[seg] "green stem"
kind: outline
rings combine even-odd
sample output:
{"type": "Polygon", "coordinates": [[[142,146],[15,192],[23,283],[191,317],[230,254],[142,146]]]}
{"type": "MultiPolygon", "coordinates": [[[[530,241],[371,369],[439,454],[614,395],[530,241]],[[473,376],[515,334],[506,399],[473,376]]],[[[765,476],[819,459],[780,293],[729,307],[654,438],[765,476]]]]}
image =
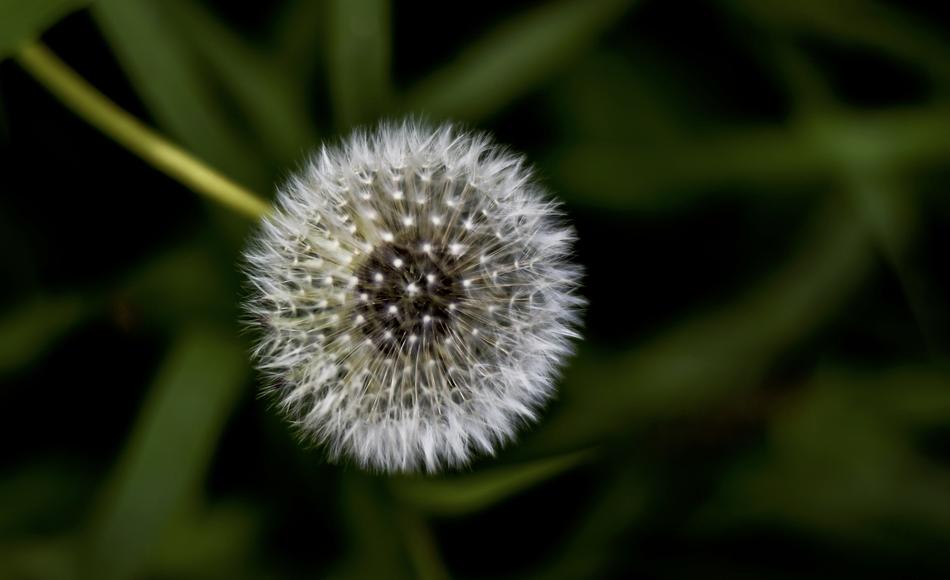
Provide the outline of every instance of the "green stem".
{"type": "Polygon", "coordinates": [[[397,516],[410,558],[417,578],[424,580],[447,580],[449,575],[439,555],[438,550],[427,523],[415,512],[409,509],[401,509],[397,516]]]}
{"type": "Polygon", "coordinates": [[[99,92],[40,42],[24,44],[18,51],[15,58],[32,76],[78,115],[120,144],[133,152],[155,167],[197,192],[255,219],[270,212],[270,205],[257,196],[201,162],[154,131],[99,92]]]}

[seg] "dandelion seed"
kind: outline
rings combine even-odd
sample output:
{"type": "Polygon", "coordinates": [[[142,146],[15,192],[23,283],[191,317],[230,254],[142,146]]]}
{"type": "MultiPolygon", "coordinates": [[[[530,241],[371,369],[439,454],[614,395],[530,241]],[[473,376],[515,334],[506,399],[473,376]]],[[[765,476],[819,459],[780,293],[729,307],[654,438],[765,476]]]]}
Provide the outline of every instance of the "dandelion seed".
{"type": "Polygon", "coordinates": [[[450,126],[431,128],[408,122],[352,135],[339,147],[326,147],[312,158],[303,175],[290,180],[278,195],[278,210],[266,219],[245,257],[254,293],[246,307],[261,330],[255,358],[272,380],[270,389],[306,438],[326,444],[333,458],[348,457],[369,468],[387,471],[436,470],[468,463],[477,452],[491,453],[514,436],[518,426],[532,419],[552,393],[554,377],[571,349],[569,337],[577,336],[581,299],[577,293],[581,269],[570,261],[574,234],[543,190],[534,183],[521,158],[498,147],[487,136],[463,133],[450,126]],[[519,258],[533,265],[529,268],[511,267],[519,258]],[[416,201],[408,217],[404,198],[416,201]]]}

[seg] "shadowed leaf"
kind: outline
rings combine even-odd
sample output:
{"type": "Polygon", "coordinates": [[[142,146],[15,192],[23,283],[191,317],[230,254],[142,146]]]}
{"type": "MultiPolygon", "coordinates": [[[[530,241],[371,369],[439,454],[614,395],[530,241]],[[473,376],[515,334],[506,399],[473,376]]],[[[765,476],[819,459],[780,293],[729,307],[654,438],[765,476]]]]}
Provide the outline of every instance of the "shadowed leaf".
{"type": "Polygon", "coordinates": [[[84,505],[93,486],[92,479],[81,463],[66,465],[46,460],[38,460],[16,468],[14,472],[7,472],[0,480],[0,537],[10,537],[16,534],[27,535],[38,529],[54,528],[72,520],[84,505]]]}
{"type": "Polygon", "coordinates": [[[169,16],[165,5],[155,0],[103,0],[94,5],[93,12],[104,34],[145,103],[161,125],[186,146],[212,165],[254,189],[265,190],[269,188],[268,174],[259,154],[230,123],[194,54],[184,41],[182,31],[169,16]]]}
{"type": "Polygon", "coordinates": [[[495,113],[542,82],[588,45],[632,4],[632,0],[593,0],[582,2],[574,0],[562,0],[552,3],[545,3],[533,10],[505,22],[471,47],[464,50],[455,60],[420,83],[404,99],[403,108],[408,111],[419,111],[439,117],[447,117],[473,121],[481,120],[495,113]]]}
{"type": "Polygon", "coordinates": [[[624,534],[649,512],[655,491],[652,487],[651,474],[645,471],[643,467],[631,461],[625,463],[613,472],[605,473],[595,493],[591,494],[586,503],[586,510],[573,527],[569,538],[555,549],[549,561],[541,565],[526,578],[550,580],[570,580],[578,578],[598,578],[608,576],[605,572],[618,551],[629,549],[629,534],[624,534]]]}
{"type": "Polygon", "coordinates": [[[0,4],[0,60],[7,58],[23,43],[33,39],[66,15],[89,4],[92,0],[3,0],[0,4]]]}
{"type": "Polygon", "coordinates": [[[868,373],[825,371],[819,374],[771,424],[767,437],[768,452],[753,461],[741,462],[725,476],[721,496],[699,515],[696,525],[710,531],[766,520],[819,537],[879,549],[919,550],[926,554],[928,545],[941,543],[950,531],[950,469],[926,462],[906,422],[923,420],[936,425],[945,424],[950,410],[950,380],[945,373],[921,368],[868,373]],[[894,530],[912,529],[916,532],[906,537],[894,530]]]}
{"type": "Polygon", "coordinates": [[[96,514],[88,539],[87,562],[91,578],[114,579],[142,577],[154,559],[157,547],[176,518],[182,515],[189,501],[194,500],[225,422],[235,403],[247,376],[246,354],[231,336],[207,330],[193,330],[184,335],[169,355],[144,403],[142,410],[96,514]]]}
{"type": "Polygon", "coordinates": [[[737,185],[771,186],[789,184],[810,184],[839,175],[843,162],[862,165],[905,169],[941,162],[950,154],[950,132],[944,130],[950,114],[946,108],[925,108],[868,113],[841,113],[816,119],[810,127],[742,129],[712,137],[699,136],[675,143],[662,143],[649,147],[632,144],[604,143],[581,143],[558,151],[542,165],[552,173],[561,193],[573,203],[605,208],[646,208],[665,205],[685,195],[695,196],[737,185]],[[836,155],[829,155],[828,147],[836,148],[836,155]]]}
{"type": "Polygon", "coordinates": [[[311,146],[315,140],[310,119],[306,109],[303,85],[287,75],[284,71],[255,50],[197,2],[175,0],[167,3],[168,10],[174,20],[228,91],[255,133],[279,165],[286,166],[297,160],[306,146],[311,146]]]}
{"type": "Polygon", "coordinates": [[[756,288],[732,304],[690,321],[626,355],[603,357],[589,351],[569,367],[561,392],[562,403],[525,446],[539,446],[547,452],[591,443],[603,437],[618,436],[651,422],[694,412],[724,396],[755,387],[778,355],[816,330],[837,309],[871,268],[873,254],[868,234],[860,220],[852,219],[847,204],[835,202],[820,215],[794,256],[756,288]]]}
{"type": "Polygon", "coordinates": [[[739,4],[743,10],[772,23],[793,29],[822,35],[840,42],[844,41],[877,49],[901,58],[940,78],[945,83],[950,82],[950,45],[939,31],[933,30],[926,22],[914,19],[886,3],[863,0],[849,0],[833,2],[814,0],[791,2],[780,0],[742,0],[739,4]]]}
{"type": "Polygon", "coordinates": [[[94,309],[87,301],[77,296],[66,295],[57,297],[37,297],[27,304],[19,306],[0,319],[0,376],[26,368],[36,361],[60,339],[84,320],[94,309]]]}
{"type": "Polygon", "coordinates": [[[310,78],[317,64],[323,57],[324,46],[321,42],[325,30],[328,0],[294,0],[284,4],[284,8],[277,19],[274,28],[274,37],[276,58],[290,70],[301,77],[310,78]]]}
{"type": "Polygon", "coordinates": [[[206,575],[208,570],[215,570],[217,577],[233,579],[260,577],[260,572],[254,569],[251,564],[260,540],[260,517],[253,508],[240,504],[223,503],[214,505],[178,522],[166,535],[155,566],[156,576],[164,578],[198,578],[206,575]]]}
{"type": "Polygon", "coordinates": [[[43,539],[24,538],[14,541],[0,543],[0,577],[12,579],[75,580],[82,578],[76,572],[76,554],[75,547],[68,538],[43,539]]]}
{"type": "Polygon", "coordinates": [[[372,121],[377,116],[388,109],[391,95],[390,76],[391,45],[390,10],[389,0],[329,0],[329,33],[328,70],[333,108],[338,128],[342,130],[357,124],[372,121]]]}
{"type": "Polygon", "coordinates": [[[342,569],[333,576],[353,579],[370,578],[412,578],[409,558],[398,532],[396,511],[379,481],[364,474],[354,472],[347,475],[342,482],[341,499],[345,512],[349,551],[342,564],[342,569]]]}
{"type": "Polygon", "coordinates": [[[470,474],[439,479],[424,478],[395,480],[392,485],[395,495],[405,502],[425,511],[442,515],[461,515],[479,511],[573,468],[590,457],[590,452],[578,452],[514,465],[484,470],[470,474]]]}
{"type": "Polygon", "coordinates": [[[134,308],[133,315],[148,324],[171,331],[176,331],[196,318],[225,320],[234,319],[236,293],[227,283],[229,264],[221,263],[205,241],[200,239],[193,239],[188,243],[157,256],[142,264],[120,285],[119,296],[134,308]]]}

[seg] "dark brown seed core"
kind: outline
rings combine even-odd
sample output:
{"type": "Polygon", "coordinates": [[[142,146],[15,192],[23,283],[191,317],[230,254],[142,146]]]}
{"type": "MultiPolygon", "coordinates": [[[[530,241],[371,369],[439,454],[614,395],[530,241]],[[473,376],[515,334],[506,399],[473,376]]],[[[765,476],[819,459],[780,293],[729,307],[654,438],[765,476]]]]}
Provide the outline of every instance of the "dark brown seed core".
{"type": "Polygon", "coordinates": [[[366,297],[357,302],[354,317],[362,315],[365,320],[358,325],[363,333],[384,351],[405,350],[442,338],[449,332],[453,305],[458,306],[463,297],[461,279],[455,274],[455,259],[435,244],[427,253],[421,245],[395,242],[378,246],[358,269],[357,293],[366,297]]]}

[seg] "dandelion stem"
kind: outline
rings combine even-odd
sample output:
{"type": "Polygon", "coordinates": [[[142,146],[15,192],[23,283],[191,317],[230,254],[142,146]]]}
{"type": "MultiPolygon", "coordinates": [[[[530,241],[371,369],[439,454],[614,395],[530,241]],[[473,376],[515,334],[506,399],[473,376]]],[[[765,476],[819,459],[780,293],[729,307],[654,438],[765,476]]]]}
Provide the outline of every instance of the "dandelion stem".
{"type": "Polygon", "coordinates": [[[20,47],[15,58],[32,76],[78,115],[110,137],[155,167],[197,192],[252,218],[258,218],[269,212],[269,205],[257,196],[205,164],[154,131],[102,94],[41,43],[33,42],[20,47]]]}

